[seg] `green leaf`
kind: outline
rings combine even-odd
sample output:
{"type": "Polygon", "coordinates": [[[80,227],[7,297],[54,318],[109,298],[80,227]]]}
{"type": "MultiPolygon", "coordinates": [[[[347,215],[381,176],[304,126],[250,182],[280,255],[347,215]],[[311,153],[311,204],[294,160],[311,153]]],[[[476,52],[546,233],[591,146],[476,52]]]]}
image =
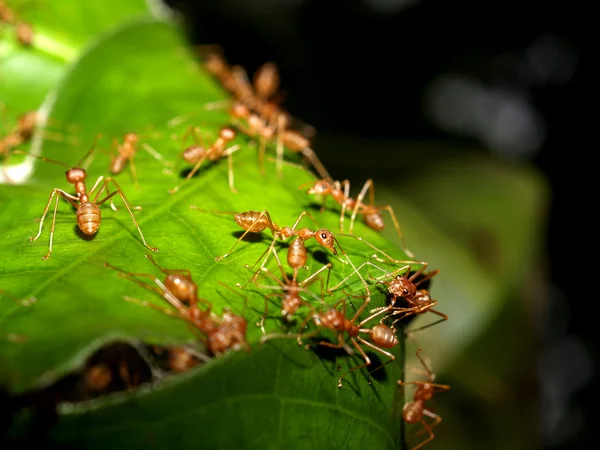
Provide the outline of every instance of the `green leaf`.
{"type": "MultiPolygon", "coordinates": [[[[17,41],[14,26],[7,24],[0,24],[0,101],[1,115],[0,136],[11,128],[6,124],[13,123],[16,118],[24,112],[37,109],[50,91],[63,75],[69,63],[76,58],[87,42],[110,30],[118,24],[150,14],[146,0],[126,0],[115,2],[108,7],[106,3],[100,0],[89,0],[78,2],[67,0],[10,0],[2,2],[10,8],[18,19],[32,25],[33,33],[33,42],[31,46],[24,46],[17,41]]],[[[153,8],[156,14],[164,10],[153,8]]]]}
{"type": "MultiPolygon", "coordinates": [[[[219,127],[229,122],[225,111],[204,111],[202,105],[227,98],[219,86],[202,71],[192,57],[180,31],[172,25],[152,19],[138,19],[92,43],[72,65],[44,107],[58,124],[77,125],[81,147],[44,140],[41,131],[34,139],[32,151],[74,167],[101,131],[93,161],[88,168],[88,189],[99,176],[108,174],[110,142],[133,130],[166,159],[176,163],[171,174],[149,154],[140,150],[135,159],[140,191],[127,170],[115,177],[131,204],[144,207],[134,214],[149,245],[161,249],[154,257],[163,268],[190,270],[202,297],[212,302],[215,313],[230,308],[247,319],[251,352],[231,352],[181,376],[158,382],[147,388],[78,405],[64,404],[50,434],[53,440],[81,448],[104,448],[110,444],[159,448],[167,442],[181,447],[230,448],[236,445],[245,448],[396,448],[400,440],[402,395],[395,381],[403,376],[403,349],[392,350],[397,360],[376,373],[369,385],[366,370],[352,371],[341,390],[336,387],[339,375],[363,361],[340,352],[305,351],[292,339],[272,340],[260,346],[261,330],[254,325],[263,314],[266,290],[255,285],[237,295],[217,282],[231,286],[248,281],[251,273],[242,266],[256,262],[271,240],[266,234],[259,242],[242,241],[230,256],[217,263],[213,258],[228,251],[241,233],[232,216],[191,210],[190,203],[207,210],[235,211],[268,210],[276,224],[290,227],[303,210],[309,210],[321,227],[338,231],[339,213],[311,208],[312,199],[298,187],[314,177],[297,166],[286,165],[280,175],[269,160],[263,176],[257,167],[257,152],[244,136],[235,139],[242,149],[233,154],[236,194],[229,191],[227,160],[207,164],[173,196],[166,192],[181,181],[180,171],[188,166],[180,159],[181,139],[190,122],[173,129],[168,127],[170,118],[197,110],[193,123],[200,125],[208,141],[216,137],[219,127]],[[198,436],[197,425],[206,431],[198,436]]],[[[39,218],[53,188],[71,190],[64,177],[65,167],[29,158],[33,171],[24,184],[0,186],[1,218],[0,288],[7,292],[0,303],[0,330],[25,337],[25,342],[0,342],[0,383],[15,395],[46,387],[81,368],[95,350],[114,341],[170,346],[199,343],[186,323],[155,310],[122,300],[126,294],[166,308],[164,300],[103,266],[107,262],[131,272],[159,274],[144,256],[149,253],[121,201],[116,197],[116,213],[103,203],[101,229],[90,239],[77,232],[74,210],[63,199],[59,201],[52,257],[43,262],[40,258],[47,253],[52,210],[45,219],[42,237],[33,243],[27,239],[37,233],[39,218]],[[29,307],[9,299],[13,297],[38,300],[29,307]]],[[[312,240],[307,241],[309,272],[301,271],[300,280],[330,260],[332,285],[353,272],[342,256],[326,252],[312,240]]],[[[351,237],[339,236],[339,242],[355,266],[372,259],[373,248],[351,237]]],[[[354,233],[398,259],[407,259],[403,252],[357,220],[354,233]]],[[[269,305],[268,332],[285,332],[276,303],[269,305]]],[[[373,296],[369,309],[385,305],[385,291],[369,282],[373,296]]],[[[354,275],[343,289],[350,295],[364,295],[363,283],[354,275]]],[[[29,420],[19,416],[14,429],[27,435],[29,420]]],[[[363,298],[350,298],[348,316],[362,304],[363,298]]],[[[345,295],[339,290],[325,301],[331,304],[345,295]]],[[[302,224],[314,230],[318,227],[305,217],[302,224]]],[[[278,275],[273,257],[268,266],[278,275]]],[[[298,317],[304,318],[310,311],[304,307],[298,317]]],[[[323,333],[324,339],[335,340],[334,334],[323,333]]],[[[313,292],[320,294],[319,283],[314,283],[313,292]]]]}

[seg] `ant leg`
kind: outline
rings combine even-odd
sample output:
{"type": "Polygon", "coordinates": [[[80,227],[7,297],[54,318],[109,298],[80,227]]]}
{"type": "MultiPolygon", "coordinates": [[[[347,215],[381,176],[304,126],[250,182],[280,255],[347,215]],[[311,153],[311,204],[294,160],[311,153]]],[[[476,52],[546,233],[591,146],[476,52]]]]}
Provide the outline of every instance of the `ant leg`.
{"type": "Polygon", "coordinates": [[[371,192],[371,198],[374,198],[373,187],[373,183],[372,179],[368,179],[363,186],[363,187],[357,197],[355,205],[351,216],[350,223],[349,234],[353,234],[353,229],[356,217],[360,207],[363,206],[364,208],[363,198],[365,197],[367,190],[371,192]]]}
{"type": "Polygon", "coordinates": [[[126,302],[138,304],[138,305],[151,308],[161,312],[170,316],[189,321],[188,316],[181,314],[181,312],[177,313],[171,310],[153,304],[147,301],[142,300],[124,295],[124,299],[126,302]]]}
{"type": "Polygon", "coordinates": [[[298,344],[302,346],[302,342],[301,338],[302,336],[307,337],[315,335],[317,331],[313,331],[306,334],[298,333],[297,337],[296,335],[290,333],[286,334],[282,333],[271,333],[263,335],[259,341],[261,345],[267,341],[274,338],[282,338],[284,339],[295,338],[298,340],[298,344]]]}
{"type": "Polygon", "coordinates": [[[98,207],[100,205],[113,196],[118,193],[121,198],[131,217],[139,233],[143,243],[148,249],[154,252],[158,252],[158,248],[155,248],[148,245],[138,224],[132,212],[127,200],[118,183],[117,183],[113,178],[109,177],[104,180],[104,184],[106,187],[111,180],[116,186],[116,191],[113,192],[106,197],[104,199],[97,203],[98,207]]]}
{"type": "Polygon", "coordinates": [[[417,436],[425,432],[429,433],[429,437],[416,446],[410,450],[416,450],[422,447],[433,440],[435,436],[432,430],[432,428],[439,424],[441,421],[441,417],[428,411],[427,409],[422,412],[430,417],[436,418],[432,424],[427,424],[424,419],[421,422],[423,426],[423,429],[414,435],[417,436]]]}
{"type": "Polygon", "coordinates": [[[165,167],[165,169],[172,167],[175,164],[171,161],[166,160],[159,152],[148,144],[147,143],[143,143],[141,147],[144,150],[165,167]]]}
{"type": "Polygon", "coordinates": [[[388,211],[390,215],[398,235],[402,243],[403,248],[408,257],[414,258],[414,254],[407,248],[405,240],[398,221],[391,205],[387,205],[385,206],[377,207],[378,211],[384,209],[388,211]]]}
{"type": "Polygon", "coordinates": [[[387,352],[362,338],[358,336],[355,338],[357,339],[363,344],[374,350],[379,352],[389,357],[390,359],[369,372],[369,374],[371,374],[376,371],[395,360],[395,356],[391,352],[387,352]]]}
{"type": "Polygon", "coordinates": [[[261,328],[263,335],[267,335],[264,327],[264,323],[268,315],[268,303],[270,298],[273,297],[280,297],[285,294],[279,293],[270,293],[265,295],[264,310],[264,314],[256,324],[256,326],[261,328]]]}
{"type": "Polygon", "coordinates": [[[307,147],[301,151],[302,155],[308,159],[319,175],[323,179],[331,179],[330,175],[314,151],[311,148],[307,147]]]}
{"type": "MultiPolygon", "coordinates": [[[[190,308],[187,308],[158,278],[154,278],[154,282],[160,288],[162,297],[175,308],[178,310],[182,318],[189,318],[192,320],[190,312],[192,309],[197,308],[195,304],[190,305],[190,308]]],[[[209,312],[212,305],[210,302],[200,299],[196,299],[197,302],[201,302],[209,304],[209,312]]]]}
{"type": "Polygon", "coordinates": [[[329,285],[330,277],[330,273],[328,273],[328,275],[326,283],[326,292],[330,294],[345,282],[366,265],[375,265],[373,264],[368,261],[363,263],[352,271],[350,274],[337,284],[334,286],[330,288],[329,285]]]}
{"type": "Polygon", "coordinates": [[[177,192],[180,188],[183,183],[187,181],[197,172],[201,165],[206,159],[208,155],[208,152],[205,152],[203,156],[197,162],[192,169],[181,183],[168,191],[171,195],[177,192]]]}
{"type": "Polygon", "coordinates": [[[277,241],[281,234],[277,233],[269,246],[251,267],[251,269],[255,267],[258,262],[262,259],[261,265],[251,279],[253,283],[257,280],[259,274],[265,266],[269,256],[269,252],[275,252],[274,248],[277,241]]]}
{"type": "Polygon", "coordinates": [[[238,65],[231,66],[231,73],[236,84],[237,85],[238,99],[243,101],[244,100],[252,98],[254,95],[253,91],[252,86],[249,80],[246,71],[242,67],[238,65]]]}
{"type": "Polygon", "coordinates": [[[327,269],[329,270],[328,276],[329,278],[329,272],[330,274],[332,268],[332,264],[330,263],[326,263],[328,264],[323,265],[320,269],[313,273],[308,277],[298,284],[299,287],[305,287],[309,286],[317,280],[317,276],[322,272],[327,269]]]}
{"type": "Polygon", "coordinates": [[[414,309],[415,308],[400,308],[400,309],[391,314],[389,314],[386,318],[402,314],[401,317],[395,319],[392,323],[390,327],[394,330],[396,330],[396,323],[410,316],[410,315],[417,314],[414,309]]]}
{"type": "Polygon", "coordinates": [[[136,277],[145,277],[154,280],[157,278],[154,275],[146,273],[136,273],[128,272],[122,269],[112,265],[108,262],[103,265],[119,272],[118,275],[124,278],[135,283],[144,288],[152,291],[162,296],[162,292],[160,289],[143,282],[140,280],[136,279],[136,277]]]}
{"type": "Polygon", "coordinates": [[[234,145],[225,151],[223,155],[227,155],[228,161],[228,178],[229,186],[230,190],[234,193],[238,192],[234,186],[234,180],[233,165],[232,154],[236,151],[240,149],[240,145],[234,145]]]}
{"type": "Polygon", "coordinates": [[[310,213],[311,212],[303,211],[302,211],[291,228],[293,230],[295,230],[297,225],[304,216],[308,216],[314,223],[316,225],[318,225],[317,221],[315,219],[310,213]]]}
{"type": "MultiPolygon", "coordinates": [[[[448,320],[448,316],[438,311],[431,309],[427,310],[437,315],[442,317],[442,318],[429,324],[413,329],[407,330],[406,332],[406,336],[410,333],[415,333],[415,332],[423,330],[445,321],[448,320]]],[[[394,320],[394,324],[395,322],[400,319],[394,320]]]]}
{"type": "Polygon", "coordinates": [[[152,262],[160,271],[166,274],[182,274],[187,277],[191,279],[191,274],[190,270],[186,269],[165,269],[157,264],[152,256],[153,255],[143,255],[152,262]]]}
{"type": "Polygon", "coordinates": [[[347,375],[353,371],[369,366],[371,362],[369,358],[364,351],[358,344],[354,338],[351,338],[351,342],[358,351],[361,356],[365,361],[365,363],[351,368],[344,374],[339,378],[337,387],[340,388],[343,386],[343,380],[347,375]]]}
{"type": "Polygon", "coordinates": [[[52,252],[53,238],[55,226],[57,209],[58,207],[59,197],[61,196],[73,206],[76,208],[78,207],[77,202],[77,197],[71,195],[59,189],[54,189],[51,194],[48,202],[40,219],[40,223],[38,233],[35,237],[31,237],[28,239],[32,242],[36,240],[40,237],[42,230],[45,217],[48,211],[53,198],[56,195],[53,217],[50,234],[49,246],[49,250],[47,254],[41,260],[47,260],[50,256],[52,252]]]}
{"type": "Polygon", "coordinates": [[[135,166],[134,159],[134,155],[132,155],[128,157],[130,169],[136,190],[140,191],[140,187],[135,166]]]}
{"type": "MultiPolygon", "coordinates": [[[[336,182],[337,186],[334,186],[334,188],[341,189],[343,185],[343,195],[344,197],[341,203],[340,226],[340,233],[344,233],[344,225],[346,209],[347,209],[347,204],[346,200],[350,198],[350,184],[349,180],[344,180],[340,183],[336,182]]],[[[350,232],[351,235],[351,229],[350,232]]]]}
{"type": "MultiPolygon", "coordinates": [[[[430,279],[434,276],[438,274],[440,271],[439,269],[436,270],[429,273],[423,278],[414,284],[417,286],[426,281],[430,279]]],[[[409,278],[410,283],[411,282],[420,274],[424,271],[428,264],[426,265],[425,265],[418,271],[409,278]]]]}
{"type": "Polygon", "coordinates": [[[286,122],[284,114],[279,114],[278,117],[277,133],[276,154],[276,172],[279,177],[282,177],[284,154],[284,139],[283,139],[285,132],[286,122]]]}

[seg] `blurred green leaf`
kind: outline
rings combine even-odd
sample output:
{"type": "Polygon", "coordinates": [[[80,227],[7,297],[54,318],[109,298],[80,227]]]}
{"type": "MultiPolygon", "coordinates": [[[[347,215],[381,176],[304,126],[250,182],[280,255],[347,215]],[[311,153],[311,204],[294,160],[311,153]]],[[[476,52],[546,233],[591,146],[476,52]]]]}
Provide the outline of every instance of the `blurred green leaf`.
{"type": "Polygon", "coordinates": [[[125,0],[109,4],[99,0],[74,1],[70,0],[8,0],[3,2],[11,9],[18,20],[32,25],[34,38],[32,46],[24,46],[17,41],[14,25],[0,24],[0,108],[0,135],[7,132],[16,118],[25,112],[37,109],[47,95],[67,69],[68,63],[75,59],[90,39],[108,31],[118,24],[149,14],[146,0],[125,0]]]}

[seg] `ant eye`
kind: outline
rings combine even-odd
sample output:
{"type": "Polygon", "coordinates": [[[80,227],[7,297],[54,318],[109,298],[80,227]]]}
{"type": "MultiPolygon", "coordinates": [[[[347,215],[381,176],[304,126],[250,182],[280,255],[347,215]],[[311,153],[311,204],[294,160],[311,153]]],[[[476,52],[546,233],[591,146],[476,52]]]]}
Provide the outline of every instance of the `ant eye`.
{"type": "Polygon", "coordinates": [[[322,239],[326,239],[327,238],[327,234],[325,233],[321,233],[321,237],[322,239]]]}

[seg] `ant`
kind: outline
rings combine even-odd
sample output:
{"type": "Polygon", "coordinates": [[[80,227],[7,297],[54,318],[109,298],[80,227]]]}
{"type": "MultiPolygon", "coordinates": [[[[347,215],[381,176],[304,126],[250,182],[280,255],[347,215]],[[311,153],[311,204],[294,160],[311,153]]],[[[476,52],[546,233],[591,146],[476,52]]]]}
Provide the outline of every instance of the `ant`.
{"type": "MultiPolygon", "coordinates": [[[[364,266],[368,265],[376,268],[386,273],[383,276],[375,279],[377,283],[386,285],[390,299],[390,305],[371,310],[371,313],[378,312],[390,313],[383,317],[382,322],[391,317],[400,316],[393,321],[392,326],[393,330],[397,322],[411,315],[421,314],[429,311],[443,318],[432,323],[416,329],[410,330],[412,332],[418,331],[432,326],[443,321],[448,320],[448,316],[432,308],[438,304],[437,300],[432,299],[427,289],[418,289],[419,285],[436,275],[441,271],[439,269],[428,273],[417,280],[424,272],[428,266],[428,262],[418,261],[395,261],[399,263],[407,264],[391,272],[389,272],[382,268],[371,262],[367,261],[360,265],[356,270],[360,270],[364,266]],[[407,307],[401,307],[395,306],[399,298],[403,298],[407,304],[407,307]],[[412,267],[417,264],[421,266],[419,270],[412,272],[412,267]],[[385,281],[386,278],[391,278],[389,281],[385,281]]],[[[343,284],[354,273],[352,273],[335,286],[328,289],[328,292],[334,290],[343,284]]]]}
{"type": "Polygon", "coordinates": [[[274,62],[267,62],[260,66],[255,73],[251,83],[248,78],[246,71],[239,65],[230,66],[224,58],[223,51],[219,46],[209,45],[203,45],[195,47],[203,59],[205,69],[212,75],[216,77],[224,88],[228,91],[237,99],[257,109],[263,115],[269,111],[274,111],[278,109],[283,97],[279,90],[280,84],[280,78],[277,66],[274,62]]]}
{"type": "MultiPolygon", "coordinates": [[[[370,372],[370,374],[395,360],[395,355],[385,350],[394,348],[399,342],[394,330],[383,323],[379,323],[370,328],[362,328],[368,322],[382,314],[381,310],[357,323],[358,318],[367,306],[370,300],[367,296],[362,296],[365,300],[351,319],[346,319],[346,299],[342,298],[329,309],[321,313],[312,313],[306,317],[300,326],[297,337],[298,344],[303,346],[302,337],[302,331],[311,317],[317,327],[326,328],[337,333],[337,344],[326,341],[320,341],[318,345],[339,349],[344,349],[349,356],[353,355],[354,351],[346,342],[346,334],[352,345],[358,352],[365,362],[350,369],[339,378],[337,388],[343,387],[343,379],[352,372],[371,365],[371,360],[360,345],[362,345],[381,353],[390,359],[370,372]],[[370,342],[363,338],[360,334],[369,335],[370,342]],[[342,310],[337,309],[341,304],[342,310]]],[[[272,334],[261,337],[261,344],[272,337],[289,337],[289,335],[272,334]]]]}
{"type": "MultiPolygon", "coordinates": [[[[391,205],[379,206],[374,206],[374,191],[372,178],[367,180],[356,199],[350,198],[350,183],[348,180],[338,181],[333,181],[329,179],[319,179],[307,191],[308,194],[312,194],[321,195],[323,199],[322,212],[329,195],[341,206],[340,223],[340,231],[344,233],[344,221],[346,211],[352,211],[349,229],[349,234],[353,234],[354,225],[357,214],[362,215],[365,223],[368,227],[377,231],[383,230],[385,226],[381,212],[383,209],[388,211],[398,235],[401,240],[405,253],[410,257],[415,257],[407,248],[400,226],[393,209],[391,205]],[[364,203],[363,199],[369,191],[370,200],[369,204],[364,203]]],[[[307,184],[302,184],[299,189],[304,188],[307,184]]]]}
{"type": "Polygon", "coordinates": [[[67,167],[66,176],[67,182],[74,185],[76,196],[57,188],[53,189],[47,204],[41,217],[38,235],[29,238],[32,242],[37,240],[41,234],[45,217],[55,196],[56,198],[50,234],[49,251],[41,260],[46,260],[51,256],[58,203],[60,196],[76,209],[76,218],[79,229],[86,235],[93,235],[97,232],[101,222],[101,214],[99,206],[111,199],[114,195],[119,194],[133,221],[139,233],[143,243],[150,251],[157,252],[158,248],[151,247],[147,244],[142,232],[133,214],[126,198],[119,185],[113,178],[100,176],[89,192],[85,186],[86,170],[81,167],[82,162],[94,151],[99,135],[97,135],[92,146],[75,167],[70,167],[62,162],[18,150],[14,153],[28,154],[44,161],[67,167]],[[109,193],[109,185],[112,180],[117,189],[109,193]],[[101,201],[97,199],[105,190],[107,194],[101,201]],[[92,196],[101,183],[101,186],[92,198],[92,196]]]}
{"type": "Polygon", "coordinates": [[[191,133],[196,144],[186,148],[182,154],[183,159],[187,162],[195,165],[182,182],[174,188],[168,191],[172,194],[178,191],[183,183],[191,178],[197,171],[205,160],[214,161],[227,157],[228,159],[229,183],[230,190],[235,193],[238,193],[234,186],[234,178],[232,160],[232,154],[241,148],[238,144],[230,147],[226,147],[236,136],[235,131],[229,127],[224,127],[220,129],[218,137],[211,146],[206,146],[202,135],[199,136],[199,141],[197,134],[199,134],[197,127],[191,127],[184,135],[183,139],[184,143],[187,137],[191,133]]]}
{"type": "Polygon", "coordinates": [[[267,118],[251,109],[245,104],[241,102],[235,102],[230,109],[230,113],[237,128],[244,134],[250,137],[260,137],[259,154],[259,162],[260,168],[264,173],[264,162],[266,150],[266,143],[276,140],[276,164],[277,172],[281,174],[284,148],[286,148],[295,153],[300,153],[306,158],[322,178],[330,178],[329,173],[310,146],[310,139],[299,131],[288,127],[291,118],[285,113],[270,114],[267,118]]]}
{"type": "Polygon", "coordinates": [[[168,359],[167,363],[170,371],[176,373],[182,373],[194,367],[199,364],[199,360],[191,349],[184,347],[173,347],[168,350],[168,359]]]}
{"type": "MultiPolygon", "coordinates": [[[[281,272],[284,282],[277,278],[267,267],[263,267],[259,270],[274,280],[280,286],[267,286],[259,285],[260,288],[275,289],[281,288],[284,291],[265,295],[265,305],[264,314],[256,325],[260,327],[265,334],[264,323],[268,313],[268,302],[269,298],[275,296],[282,297],[282,318],[288,323],[292,321],[294,315],[300,307],[307,304],[300,296],[300,291],[309,292],[305,289],[315,282],[320,274],[325,270],[331,270],[332,264],[328,263],[323,266],[301,282],[297,281],[298,262],[301,263],[300,267],[306,265],[306,249],[301,239],[299,238],[293,241],[288,250],[288,262],[296,260],[296,264],[289,263],[294,269],[293,277],[290,279],[285,272],[276,251],[272,250],[278,266],[281,272]],[[300,243],[302,256],[297,258],[298,250],[298,244],[294,245],[294,243],[300,243]]],[[[251,270],[249,266],[245,264],[245,267],[251,270]]],[[[237,287],[244,287],[238,283],[237,287]]]]}
{"type": "MultiPolygon", "coordinates": [[[[37,110],[30,110],[18,116],[16,124],[13,129],[0,139],[0,155],[4,155],[4,164],[3,169],[4,175],[9,182],[13,182],[7,172],[9,158],[11,150],[23,144],[31,141],[37,124],[39,115],[37,110]]],[[[49,139],[60,142],[65,139],[58,133],[44,130],[43,135],[44,139],[49,139]]],[[[77,140],[70,137],[66,142],[77,144],[77,140]]]]}
{"type": "Polygon", "coordinates": [[[4,138],[0,139],[0,154],[4,154],[4,164],[3,169],[4,175],[8,180],[12,182],[7,172],[10,151],[14,148],[30,140],[33,134],[37,118],[37,111],[33,110],[25,113],[18,117],[16,126],[4,138]]]}
{"type": "MultiPolygon", "coordinates": [[[[122,144],[115,139],[113,141],[111,150],[116,150],[117,154],[112,156],[110,166],[109,165],[110,171],[114,176],[122,172],[127,162],[129,162],[129,166],[135,185],[138,190],[140,189],[134,162],[134,157],[138,149],[139,140],[139,136],[137,133],[129,132],[124,135],[122,144]]],[[[169,165],[159,153],[147,144],[143,143],[141,148],[151,154],[151,155],[165,166],[169,165]]]]}
{"type": "Polygon", "coordinates": [[[17,17],[13,10],[12,11],[4,1],[0,1],[0,23],[4,23],[15,27],[16,37],[19,43],[24,46],[27,47],[31,46],[33,42],[33,29],[31,25],[23,21],[17,17]]]}
{"type": "Polygon", "coordinates": [[[426,364],[420,354],[421,349],[417,349],[417,356],[428,374],[428,381],[419,381],[405,382],[398,380],[398,386],[405,386],[409,384],[413,384],[417,386],[412,401],[406,403],[403,408],[402,416],[405,421],[410,424],[414,424],[421,423],[425,432],[429,433],[429,437],[419,444],[410,450],[416,450],[433,440],[435,436],[432,429],[442,421],[441,417],[425,407],[425,402],[431,400],[436,392],[448,391],[451,387],[447,385],[434,384],[435,375],[426,364]],[[435,420],[431,423],[426,423],[424,415],[435,420]]]}
{"type": "MultiPolygon", "coordinates": [[[[318,244],[329,250],[335,255],[337,255],[336,244],[348,262],[355,270],[356,268],[331,231],[324,229],[313,231],[308,228],[302,228],[296,231],[296,226],[305,215],[316,223],[311,214],[303,210],[291,228],[289,227],[280,227],[273,222],[267,210],[259,211],[248,211],[240,213],[233,213],[236,221],[245,231],[227,253],[223,255],[215,257],[215,261],[219,261],[230,255],[239,242],[250,232],[255,233],[261,232],[268,228],[274,237],[270,245],[254,264],[252,268],[262,259],[262,263],[260,267],[251,279],[254,283],[268,260],[269,253],[273,251],[275,245],[278,239],[285,240],[295,236],[302,241],[302,245],[309,239],[314,238],[318,244]]],[[[357,272],[368,292],[368,287],[361,275],[357,272]]],[[[214,213],[225,214],[233,214],[230,212],[217,212],[214,213]]],[[[192,209],[199,209],[193,205],[190,205],[192,209]]]]}
{"type": "Polygon", "coordinates": [[[187,346],[163,347],[153,345],[150,349],[153,362],[158,365],[163,372],[170,373],[182,373],[202,363],[210,361],[210,359],[206,354],[202,353],[191,347],[187,346]]]}
{"type": "MultiPolygon", "coordinates": [[[[185,304],[191,308],[195,308],[197,302],[210,303],[203,300],[198,297],[198,289],[197,285],[192,279],[190,270],[184,269],[165,269],[158,265],[151,255],[144,255],[156,268],[166,275],[165,279],[162,283],[170,295],[174,296],[177,300],[185,304]]],[[[136,277],[145,277],[155,281],[156,276],[149,273],[134,273],[126,272],[106,262],[104,266],[117,270],[122,273],[127,275],[128,279],[145,288],[153,291],[162,296],[165,292],[162,288],[155,287],[136,279],[136,277]]]]}
{"type": "MultiPolygon", "coordinates": [[[[197,296],[197,285],[193,282],[189,271],[180,269],[163,269],[148,255],[144,255],[167,276],[164,283],[151,274],[141,273],[131,273],[107,263],[103,264],[107,267],[118,271],[119,275],[145,288],[158,293],[177,310],[177,312],[154,305],[148,302],[125,296],[126,301],[139,304],[156,309],[168,315],[183,319],[195,327],[207,337],[203,340],[209,352],[218,357],[228,350],[238,350],[242,348],[249,349],[245,336],[247,324],[245,319],[226,309],[220,317],[212,312],[212,303],[197,296]],[[135,278],[140,276],[149,277],[154,281],[158,289],[135,278]],[[207,309],[203,310],[198,307],[199,302],[207,305],[207,309]]],[[[239,294],[223,283],[218,283],[239,294]]]]}

